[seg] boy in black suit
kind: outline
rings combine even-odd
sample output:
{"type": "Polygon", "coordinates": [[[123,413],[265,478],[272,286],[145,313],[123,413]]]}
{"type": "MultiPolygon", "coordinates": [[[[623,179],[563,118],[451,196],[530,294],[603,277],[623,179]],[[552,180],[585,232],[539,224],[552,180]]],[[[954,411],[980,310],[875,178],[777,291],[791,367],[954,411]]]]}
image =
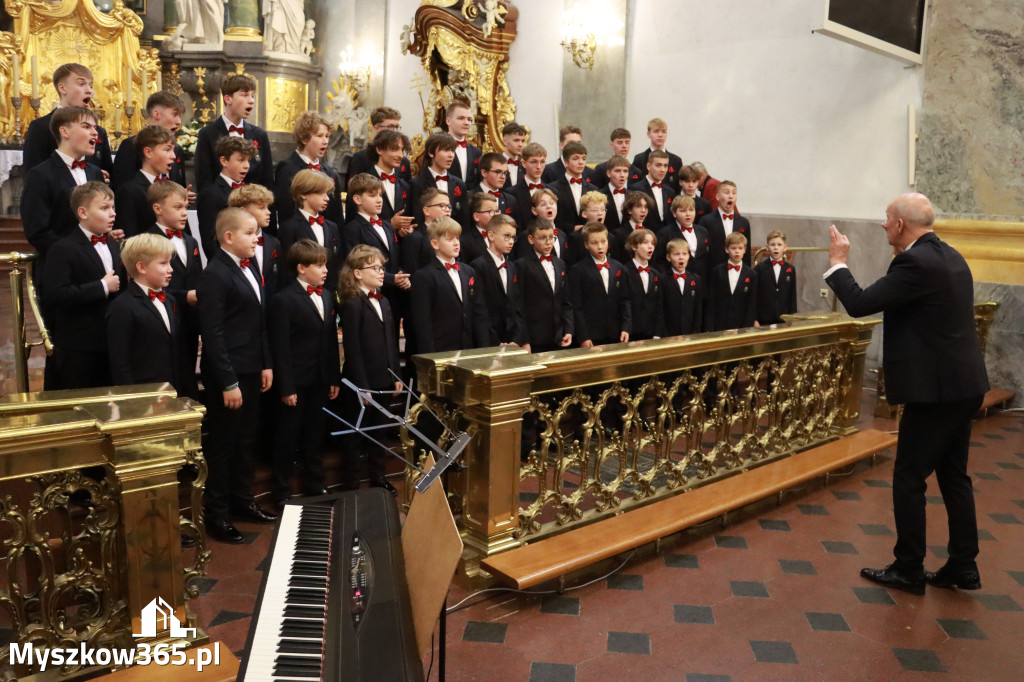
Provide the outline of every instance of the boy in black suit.
{"type": "Polygon", "coordinates": [[[622,226],[624,218],[622,209],[627,191],[627,182],[632,176],[630,163],[625,156],[615,155],[609,159],[605,173],[608,179],[607,185],[600,190],[606,196],[606,210],[604,223],[612,233],[622,226]]]}
{"type": "MultiPolygon", "coordinates": [[[[718,208],[703,218],[699,223],[707,230],[710,242],[710,267],[723,263],[727,258],[725,250],[727,234],[736,233],[743,235],[748,242],[751,234],[750,222],[736,211],[737,187],[733,181],[723,180],[718,186],[718,208]]],[[[749,251],[744,255],[744,264],[749,266],[751,257],[749,251]]]]}
{"type": "Polygon", "coordinates": [[[500,215],[498,208],[498,199],[486,192],[477,192],[471,196],[470,203],[471,213],[474,223],[471,229],[464,230],[460,238],[460,250],[459,261],[465,263],[471,263],[488,250],[488,229],[490,221],[495,215],[500,215]]]}
{"type": "Polygon", "coordinates": [[[265,321],[265,295],[254,258],[257,241],[257,222],[250,214],[240,208],[226,208],[218,216],[216,225],[217,239],[220,245],[201,274],[197,290],[203,346],[201,370],[206,393],[206,435],[203,444],[208,470],[204,503],[206,528],[209,535],[222,542],[241,543],[244,538],[230,521],[234,519],[260,523],[272,523],[278,517],[259,508],[252,495],[252,452],[259,422],[260,395],[270,389],[273,379],[271,356],[265,321]]]}
{"type": "MultiPolygon", "coordinates": [[[[572,262],[569,247],[569,232],[555,228],[555,220],[558,213],[558,197],[551,189],[546,188],[536,191],[531,200],[532,204],[530,225],[535,220],[539,220],[543,223],[552,225],[554,239],[551,254],[561,259],[568,264],[572,262]]],[[[521,239],[515,250],[516,258],[531,254],[533,250],[529,241],[521,239]]]]}
{"type": "Polygon", "coordinates": [[[645,227],[653,231],[659,230],[670,219],[672,199],[677,195],[665,181],[669,162],[667,153],[657,149],[649,154],[647,164],[647,173],[641,180],[628,186],[630,191],[640,191],[646,194],[652,199],[650,209],[644,222],[645,227]]]}
{"type": "Polygon", "coordinates": [[[576,230],[577,226],[583,223],[580,213],[580,200],[583,194],[594,191],[598,189],[584,178],[584,172],[586,168],[587,150],[583,144],[578,142],[569,142],[563,147],[562,151],[565,167],[565,171],[563,175],[550,184],[550,188],[558,198],[557,204],[558,208],[555,223],[556,227],[570,235],[576,230]]]}
{"type": "Polygon", "coordinates": [[[266,296],[271,299],[281,287],[285,271],[285,252],[277,238],[269,233],[267,229],[271,221],[271,205],[274,199],[272,192],[267,188],[254,184],[247,184],[232,191],[228,198],[228,206],[243,209],[257,220],[257,244],[255,255],[258,269],[262,277],[266,296]]]}
{"type": "Polygon", "coordinates": [[[522,159],[522,154],[529,132],[525,126],[515,121],[510,121],[502,127],[502,136],[505,149],[504,157],[506,168],[506,175],[502,189],[509,190],[515,187],[523,176],[522,159]]]}
{"type": "MultiPolygon", "coordinates": [[[[181,117],[184,111],[184,105],[179,97],[165,90],[161,90],[149,96],[146,105],[146,116],[150,125],[155,125],[167,129],[174,137],[181,126],[181,117]]],[[[130,136],[122,142],[113,161],[113,169],[110,174],[110,186],[117,193],[122,184],[133,178],[142,165],[142,160],[135,146],[135,136],[130,136]]],[[[187,182],[183,157],[184,152],[181,146],[174,143],[174,162],[168,173],[169,179],[186,188],[190,204],[197,198],[187,182]]]]}
{"type": "Polygon", "coordinates": [[[609,172],[613,165],[613,159],[622,158],[625,162],[626,171],[623,185],[639,181],[643,174],[642,170],[632,165],[628,159],[631,143],[631,132],[624,128],[615,128],[610,135],[610,145],[612,152],[612,157],[607,161],[597,165],[591,172],[591,182],[601,188],[612,182],[609,172]]]}
{"type": "Polygon", "coordinates": [[[43,290],[54,346],[54,370],[44,377],[44,390],[54,390],[106,386],[110,384],[110,366],[107,352],[106,315],[108,302],[116,296],[120,288],[120,251],[116,240],[111,237],[115,214],[113,194],[104,183],[92,181],[74,189],[69,202],[78,219],[78,225],[55,243],[48,253],[43,280],[43,290]]]}
{"type": "MultiPolygon", "coordinates": [[[[51,120],[55,112],[63,108],[89,108],[93,94],[93,75],[89,68],[81,64],[73,63],[65,63],[54,71],[52,82],[58,94],[58,105],[47,114],[32,121],[27,129],[23,147],[23,159],[22,168],[25,173],[47,160],[58,146],[58,141],[52,131],[51,120]]],[[[109,174],[112,169],[112,157],[107,133],[104,128],[95,125],[96,139],[94,152],[87,160],[90,165],[109,174]]]]}
{"type": "MultiPolygon", "coordinates": [[[[382,181],[383,202],[379,217],[391,224],[402,237],[415,229],[413,204],[410,182],[399,172],[400,164],[404,163],[404,154],[410,143],[407,137],[395,130],[383,130],[376,134],[372,143],[375,154],[375,162],[364,172],[382,181]]],[[[346,215],[350,220],[358,211],[351,192],[346,201],[346,215]]],[[[360,173],[352,173],[351,163],[348,176],[350,180],[360,173]]]]}
{"type": "MultiPolygon", "coordinates": [[[[323,213],[330,201],[330,193],[334,186],[334,181],[327,175],[319,171],[306,169],[298,172],[293,179],[291,190],[292,198],[299,211],[290,218],[280,224],[278,236],[283,253],[287,253],[291,245],[302,239],[311,239],[325,248],[328,253],[328,276],[326,285],[329,290],[334,291],[337,285],[337,276],[343,254],[343,244],[339,228],[333,221],[326,219],[323,213]]],[[[289,282],[292,274],[286,271],[284,279],[289,282]]]]}
{"type": "Polygon", "coordinates": [[[215,180],[221,172],[217,143],[224,136],[235,136],[249,140],[255,148],[256,152],[244,178],[244,182],[260,184],[266,187],[273,187],[274,171],[269,139],[266,132],[258,126],[246,122],[255,105],[256,82],[250,77],[239,74],[231,74],[222,81],[223,114],[203,127],[198,133],[195,162],[196,184],[200,192],[215,180]]]}
{"type": "Polygon", "coordinates": [[[456,262],[460,251],[459,239],[462,229],[453,219],[441,217],[432,222],[426,230],[436,256],[433,261],[413,274],[411,292],[411,318],[417,353],[429,353],[477,348],[485,345],[489,336],[486,315],[477,296],[475,272],[471,266],[456,262]]]}
{"type": "Polygon", "coordinates": [[[531,248],[515,262],[520,276],[526,327],[526,340],[532,352],[543,352],[569,347],[572,342],[574,327],[574,317],[568,289],[568,281],[565,262],[552,252],[556,241],[555,228],[551,222],[535,218],[529,225],[527,241],[531,248]]]}
{"type": "Polygon", "coordinates": [[[287,254],[288,269],[295,272],[296,278],[270,299],[268,321],[276,391],[279,397],[273,453],[273,496],[279,508],[290,497],[294,462],[298,461],[303,468],[302,487],[304,495],[326,495],[322,451],[325,423],[324,406],[339,395],[340,367],[334,296],[324,286],[327,276],[327,251],[314,241],[303,239],[293,244],[287,254]]]}
{"type": "Polygon", "coordinates": [[[220,211],[228,206],[228,201],[231,191],[245,185],[245,180],[256,148],[251,141],[237,136],[222,136],[217,143],[216,150],[218,162],[221,168],[219,175],[212,182],[200,187],[197,203],[197,214],[201,245],[208,261],[212,259],[218,247],[216,229],[217,217],[220,211]]]}
{"type": "Polygon", "coordinates": [[[630,234],[625,243],[625,250],[632,257],[625,265],[625,272],[630,294],[632,329],[630,340],[643,340],[664,337],[665,331],[663,309],[663,281],[658,269],[654,268],[651,260],[654,256],[657,239],[654,233],[646,229],[640,229],[630,234]]]}
{"type": "Polygon", "coordinates": [[[546,164],[547,153],[545,148],[537,143],[530,143],[523,148],[521,166],[523,171],[520,181],[508,191],[515,202],[513,217],[516,221],[520,236],[520,241],[524,243],[528,225],[534,220],[532,198],[539,190],[544,189],[544,183],[541,178],[546,164]]]}
{"type": "Polygon", "coordinates": [[[761,326],[781,323],[783,314],[797,313],[797,298],[796,275],[794,266],[786,262],[785,257],[787,247],[786,234],[776,230],[767,234],[767,246],[769,257],[761,261],[754,269],[757,276],[758,293],[757,320],[761,326]]]}
{"type": "MultiPolygon", "coordinates": [[[[401,112],[388,106],[380,106],[372,110],[370,114],[370,121],[373,132],[373,140],[376,141],[378,135],[387,131],[401,134],[401,112]]],[[[377,162],[377,146],[372,143],[364,149],[356,153],[350,158],[346,176],[351,178],[360,173],[368,173],[373,174],[374,166],[377,162]]],[[[393,172],[407,183],[411,183],[411,161],[403,155],[400,162],[394,165],[393,172]]],[[[409,150],[409,145],[405,144],[405,151],[409,150]]]]}
{"type": "MultiPolygon", "coordinates": [[[[399,236],[401,257],[400,271],[407,273],[411,275],[421,268],[431,263],[435,257],[434,252],[430,245],[426,229],[433,221],[450,215],[451,209],[450,199],[447,194],[435,188],[427,188],[419,197],[419,204],[418,209],[423,215],[424,223],[423,227],[411,230],[408,234],[399,236]]],[[[411,328],[407,326],[406,331],[407,335],[411,328]]]]}
{"type": "Polygon", "coordinates": [[[673,220],[664,226],[658,233],[659,245],[654,258],[664,269],[668,267],[667,251],[661,245],[666,245],[674,239],[683,239],[689,245],[687,271],[697,274],[703,283],[708,281],[709,256],[710,240],[704,227],[699,225],[694,225],[695,211],[693,198],[685,195],[679,195],[673,201],[672,208],[673,220]]]}
{"type": "Polygon", "coordinates": [[[160,126],[152,125],[144,128],[135,136],[136,152],[142,160],[142,165],[132,178],[124,182],[115,194],[115,206],[117,214],[115,226],[123,231],[126,236],[133,236],[147,230],[155,221],[152,205],[148,201],[147,193],[152,183],[167,181],[176,157],[174,135],[168,130],[160,126]]]}
{"type": "Polygon", "coordinates": [[[342,185],[337,170],[321,162],[328,147],[331,131],[331,125],[322,115],[315,111],[305,111],[297,118],[294,125],[294,136],[297,148],[291,155],[278,163],[275,169],[275,181],[273,187],[275,220],[272,219],[272,231],[276,232],[277,225],[293,216],[297,209],[291,197],[291,184],[295,174],[304,169],[320,171],[328,175],[335,183],[325,214],[326,218],[340,225],[343,221],[341,194],[342,185]]]}
{"type": "Polygon", "coordinates": [[[690,249],[687,240],[680,238],[674,238],[666,246],[666,258],[670,266],[663,289],[664,295],[664,324],[667,337],[700,333],[703,329],[703,313],[705,297],[704,282],[700,276],[689,269],[690,249]]]}
{"type": "Polygon", "coordinates": [[[655,117],[650,120],[647,127],[647,135],[651,144],[649,148],[637,154],[632,161],[634,166],[642,169],[646,168],[649,155],[652,151],[660,150],[668,153],[669,161],[665,182],[672,188],[674,194],[678,194],[680,190],[677,173],[683,164],[679,156],[667,151],[665,147],[667,136],[667,124],[663,119],[655,117]]]}
{"type": "Polygon", "coordinates": [[[453,161],[451,165],[451,172],[463,179],[467,186],[476,185],[480,180],[479,165],[482,153],[480,148],[468,142],[467,137],[473,125],[473,116],[470,107],[462,101],[453,101],[446,109],[446,122],[449,134],[453,137],[457,144],[453,161]]]}
{"type": "Polygon", "coordinates": [[[512,216],[515,212],[515,199],[511,198],[502,188],[504,186],[507,173],[507,159],[500,153],[491,152],[482,156],[479,161],[480,180],[478,184],[470,186],[470,197],[480,192],[486,193],[498,200],[498,211],[503,214],[512,216]]]}
{"type": "MultiPolygon", "coordinates": [[[[467,186],[463,179],[451,169],[458,144],[452,136],[446,133],[433,133],[427,138],[424,147],[423,171],[412,181],[412,196],[415,207],[421,206],[420,197],[427,188],[437,188],[448,195],[451,206],[451,217],[464,227],[469,226],[467,186]]],[[[416,213],[415,222],[419,225],[424,225],[423,213],[416,213]]]]}
{"type": "MultiPolygon", "coordinates": [[[[384,255],[373,247],[361,243],[350,251],[341,272],[339,284],[340,313],[345,360],[341,376],[362,390],[401,391],[402,385],[396,378],[400,371],[398,355],[398,327],[387,298],[381,295],[379,289],[384,280],[384,255]]],[[[365,438],[352,433],[341,487],[350,490],[359,488],[358,453],[365,453],[371,486],[384,488],[394,495],[398,492],[384,477],[387,454],[377,447],[368,447],[365,438]]],[[[359,415],[361,399],[350,390],[345,390],[342,396],[344,413],[353,424],[359,415]]],[[[368,427],[385,424],[383,415],[371,406],[366,406],[362,423],[368,427]]],[[[375,396],[379,403],[385,396],[375,396]]]]}
{"type": "Polygon", "coordinates": [[[727,262],[716,265],[711,269],[708,296],[709,313],[707,317],[707,331],[720,331],[755,326],[759,326],[756,316],[757,304],[757,278],[752,268],[744,263],[744,254],[747,249],[747,240],[742,234],[734,232],[727,237],[726,242],[727,262]]]}
{"type": "MultiPolygon", "coordinates": [[[[26,239],[40,255],[33,272],[38,284],[45,269],[45,259],[48,251],[56,241],[73,230],[79,220],[69,202],[73,189],[91,181],[103,181],[102,173],[96,165],[86,163],[86,159],[96,150],[97,131],[95,114],[88,108],[68,106],[57,109],[49,118],[51,139],[60,142],[49,157],[25,173],[21,201],[21,216],[26,239]]],[[[118,231],[112,234],[116,239],[124,234],[118,231]]]]}
{"type": "Polygon", "coordinates": [[[167,289],[175,273],[171,260],[176,257],[174,245],[164,236],[146,232],[126,240],[120,253],[129,279],[121,293],[108,307],[106,317],[108,356],[114,385],[168,382],[176,389],[179,396],[197,397],[195,385],[195,356],[188,357],[186,335],[178,300],[167,289]]]}
{"type": "MultiPolygon", "coordinates": [[[[582,144],[582,133],[580,127],[573,125],[567,125],[560,128],[559,133],[559,156],[555,161],[546,165],[542,177],[543,183],[552,183],[562,180],[566,173],[566,169],[564,149],[567,144],[573,143],[582,144]]],[[[590,181],[591,169],[584,165],[583,176],[585,180],[590,181]]]]}
{"type": "MultiPolygon", "coordinates": [[[[583,236],[582,229],[585,224],[592,223],[605,223],[607,208],[607,196],[600,192],[591,191],[581,196],[580,202],[581,208],[581,218],[583,222],[569,237],[568,243],[569,253],[569,260],[574,263],[582,259],[587,255],[583,243],[583,236]]],[[[622,251],[620,244],[617,251],[612,234],[609,230],[609,254],[613,255],[622,251]]]]}
{"type": "Polygon", "coordinates": [[[696,215],[695,222],[699,220],[714,210],[710,201],[702,197],[699,190],[700,180],[700,173],[696,168],[691,165],[687,165],[679,170],[678,176],[680,187],[680,196],[685,194],[693,199],[696,215]]]}
{"type": "Polygon", "coordinates": [[[402,251],[403,241],[391,224],[380,216],[384,201],[384,185],[389,181],[383,181],[363,172],[349,180],[348,193],[356,208],[342,229],[343,247],[345,254],[359,244],[365,244],[375,247],[385,256],[384,293],[397,310],[404,310],[404,303],[400,305],[401,296],[398,291],[408,291],[410,287],[410,274],[402,271],[402,251]]]}
{"type": "Polygon", "coordinates": [[[483,345],[492,346],[515,343],[530,351],[522,307],[523,303],[517,268],[508,258],[516,239],[517,232],[515,223],[509,216],[499,214],[492,217],[487,226],[487,251],[471,262],[479,280],[478,288],[489,323],[489,336],[483,345]]]}
{"type": "Polygon", "coordinates": [[[622,206],[623,220],[621,225],[610,240],[612,258],[622,259],[626,257],[624,250],[625,242],[633,231],[644,229],[644,223],[650,211],[651,199],[647,194],[639,191],[628,191],[622,206]]]}
{"type": "Polygon", "coordinates": [[[632,324],[629,286],[623,275],[624,265],[607,257],[608,247],[607,227],[599,223],[590,223],[583,228],[584,244],[589,256],[574,265],[569,271],[569,287],[574,315],[575,338],[581,347],[615,343],[624,343],[629,341],[632,324]]]}

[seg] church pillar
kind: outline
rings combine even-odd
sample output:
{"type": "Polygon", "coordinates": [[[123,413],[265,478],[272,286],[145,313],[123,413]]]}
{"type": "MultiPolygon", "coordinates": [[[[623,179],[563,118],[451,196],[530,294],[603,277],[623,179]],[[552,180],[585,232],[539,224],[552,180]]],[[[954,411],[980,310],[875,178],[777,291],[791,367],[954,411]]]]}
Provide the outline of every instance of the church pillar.
{"type": "Polygon", "coordinates": [[[227,4],[227,28],[225,34],[226,40],[237,39],[241,37],[260,37],[259,22],[259,7],[258,0],[229,0],[227,4]]]}
{"type": "Polygon", "coordinates": [[[179,20],[176,3],[171,0],[165,0],[163,4],[163,34],[168,35],[177,27],[179,20]]]}

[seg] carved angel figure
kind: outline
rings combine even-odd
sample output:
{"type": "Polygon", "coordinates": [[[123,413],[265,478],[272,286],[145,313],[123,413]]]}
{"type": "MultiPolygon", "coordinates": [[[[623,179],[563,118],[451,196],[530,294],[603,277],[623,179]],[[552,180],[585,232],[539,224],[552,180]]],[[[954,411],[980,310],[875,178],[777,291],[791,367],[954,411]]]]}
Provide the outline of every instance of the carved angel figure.
{"type": "Polygon", "coordinates": [[[302,34],[300,47],[303,55],[310,56],[313,50],[313,42],[315,38],[315,30],[316,22],[311,19],[307,20],[302,34]]]}

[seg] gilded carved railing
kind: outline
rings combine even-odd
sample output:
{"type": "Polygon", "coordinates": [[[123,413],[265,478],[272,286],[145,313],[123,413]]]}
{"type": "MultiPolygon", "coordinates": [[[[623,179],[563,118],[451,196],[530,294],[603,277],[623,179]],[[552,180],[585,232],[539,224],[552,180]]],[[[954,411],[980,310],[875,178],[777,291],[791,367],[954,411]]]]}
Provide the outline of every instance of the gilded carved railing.
{"type": "MultiPolygon", "coordinates": [[[[474,437],[462,458],[468,469],[450,477],[447,486],[467,548],[465,567],[471,577],[479,558],[693,488],[853,432],[859,410],[865,355],[876,320],[855,320],[835,313],[765,329],[750,329],[531,355],[511,348],[416,356],[420,392],[449,429],[466,431],[474,437]]],[[[408,456],[419,456],[417,444],[406,437],[404,443],[408,456]]]]}
{"type": "MultiPolygon", "coordinates": [[[[44,647],[133,648],[143,641],[153,644],[170,639],[167,631],[157,632],[156,638],[140,639],[131,634],[141,631],[139,617],[153,599],[162,598],[189,628],[196,625],[186,600],[199,594],[190,579],[203,575],[210,557],[199,517],[179,518],[178,472],[186,464],[195,465],[199,475],[191,490],[194,515],[206,474],[200,446],[201,405],[177,398],[169,383],[98,390],[11,394],[0,397],[0,536],[3,540],[0,576],[0,615],[14,642],[44,647]],[[181,534],[193,536],[195,548],[182,551],[181,534]]],[[[19,678],[39,671],[11,665],[8,646],[0,647],[0,678],[12,672],[19,678]]],[[[64,666],[57,676],[69,678],[97,672],[77,666],[64,666]]],[[[194,642],[206,640],[200,629],[194,642]]]]}

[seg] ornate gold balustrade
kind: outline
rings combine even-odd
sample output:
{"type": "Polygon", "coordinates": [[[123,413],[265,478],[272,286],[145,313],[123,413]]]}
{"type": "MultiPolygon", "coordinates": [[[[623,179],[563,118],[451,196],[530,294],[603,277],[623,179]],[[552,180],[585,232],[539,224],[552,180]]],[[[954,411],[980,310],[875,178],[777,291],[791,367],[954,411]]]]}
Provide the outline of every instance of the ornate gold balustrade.
{"type": "MultiPolygon", "coordinates": [[[[158,629],[156,638],[133,638],[132,632],[142,632],[139,619],[145,606],[158,597],[172,607],[185,627],[195,627],[195,618],[187,607],[187,599],[199,595],[189,579],[203,575],[210,556],[198,512],[207,469],[201,454],[200,428],[204,410],[199,404],[177,398],[169,383],[106,389],[0,395],[0,537],[4,541],[0,577],[0,606],[17,643],[48,647],[134,648],[141,640],[153,644],[170,639],[168,631],[158,629]],[[196,466],[199,475],[192,488],[193,519],[179,518],[178,472],[186,463],[196,466]],[[181,534],[191,534],[197,545],[183,554],[192,557],[192,565],[184,565],[181,534]]],[[[97,672],[74,666],[47,674],[44,679],[63,679],[97,672]]],[[[0,648],[0,676],[10,670],[8,646],[0,648]]],[[[13,669],[19,679],[37,670],[13,669]]],[[[194,642],[204,643],[206,635],[196,629],[194,642]]]]}
{"type": "MultiPolygon", "coordinates": [[[[853,432],[859,410],[866,349],[878,320],[856,320],[835,313],[772,328],[751,329],[537,354],[509,348],[416,356],[420,390],[430,407],[450,429],[467,431],[474,437],[464,454],[465,472],[450,474],[447,487],[464,537],[466,574],[472,578],[482,557],[687,490],[853,432]]],[[[407,456],[421,456],[420,448],[403,434],[407,456]]],[[[412,418],[425,426],[430,418],[424,410],[414,410],[412,418]]]]}

